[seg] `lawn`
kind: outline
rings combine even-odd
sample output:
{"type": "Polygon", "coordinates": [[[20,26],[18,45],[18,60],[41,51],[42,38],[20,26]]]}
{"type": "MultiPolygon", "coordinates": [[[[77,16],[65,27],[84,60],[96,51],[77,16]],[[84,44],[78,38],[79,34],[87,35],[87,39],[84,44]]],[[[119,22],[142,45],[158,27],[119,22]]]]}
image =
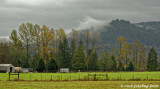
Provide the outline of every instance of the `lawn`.
{"type": "Polygon", "coordinates": [[[58,82],[50,81],[0,81],[0,89],[146,89],[148,87],[150,89],[160,89],[160,81],[62,81],[58,82]]]}
{"type": "MultiPolygon", "coordinates": [[[[108,79],[111,80],[129,80],[133,79],[144,80],[160,80],[160,72],[89,72],[91,73],[87,72],[82,72],[84,73],[20,73],[20,80],[54,80],[52,81],[59,80],[57,81],[62,80],[69,80],[67,81],[74,80],[88,80],[88,74],[108,74],[108,79]]],[[[5,81],[8,80],[8,73],[0,73],[0,79],[1,81],[5,81]]],[[[97,76],[96,78],[98,79],[105,80],[106,78],[106,76],[97,76]]],[[[18,77],[16,76],[11,75],[11,80],[14,80],[18,77]]],[[[93,80],[93,76],[92,77],[91,75],[90,80],[93,80]]]]}

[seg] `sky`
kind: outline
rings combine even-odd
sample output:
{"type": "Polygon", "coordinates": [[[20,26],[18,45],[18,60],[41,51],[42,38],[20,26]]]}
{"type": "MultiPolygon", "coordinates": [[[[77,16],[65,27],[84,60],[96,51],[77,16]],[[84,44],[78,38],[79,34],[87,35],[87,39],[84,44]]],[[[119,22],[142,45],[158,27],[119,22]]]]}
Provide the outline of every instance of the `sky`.
{"type": "Polygon", "coordinates": [[[23,23],[29,22],[35,24],[42,26],[42,25],[46,25],[51,28],[57,29],[61,27],[62,28],[67,32],[74,28],[75,29],[79,30],[94,27],[100,26],[106,24],[111,21],[118,18],[119,19],[123,19],[129,21],[133,23],[141,22],[154,21],[160,21],[160,0],[0,0],[0,37],[4,37],[9,36],[12,29],[14,29],[18,30],[18,27],[23,23]]]}

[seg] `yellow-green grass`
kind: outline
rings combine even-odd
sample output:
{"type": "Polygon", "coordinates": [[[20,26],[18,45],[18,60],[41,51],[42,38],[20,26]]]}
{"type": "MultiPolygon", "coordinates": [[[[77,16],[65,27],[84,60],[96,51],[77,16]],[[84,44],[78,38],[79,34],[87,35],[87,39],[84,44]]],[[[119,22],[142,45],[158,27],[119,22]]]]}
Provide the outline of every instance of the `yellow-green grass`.
{"type": "MultiPolygon", "coordinates": [[[[62,77],[62,80],[80,80],[78,79],[83,80],[88,80],[88,74],[108,74],[109,81],[110,80],[119,80],[117,79],[124,80],[131,80],[135,79],[144,80],[160,80],[160,72],[84,72],[80,73],[20,73],[20,80],[54,80],[52,81],[57,80],[61,80],[62,77]]],[[[7,73],[0,73],[0,79],[1,81],[5,81],[8,80],[9,76],[9,74],[7,73]]],[[[106,76],[97,76],[96,78],[98,79],[105,80],[106,78],[106,76]]],[[[18,77],[15,75],[11,75],[11,80],[13,80],[18,77]]],[[[93,76],[91,76],[90,79],[91,81],[93,78],[93,76]]]]}
{"type": "Polygon", "coordinates": [[[59,82],[49,81],[0,81],[0,89],[147,89],[146,87],[149,86],[148,87],[148,89],[156,89],[160,89],[160,81],[63,81],[59,82]],[[138,85],[142,87],[137,88],[137,87],[134,88],[134,86],[137,86],[138,86],[138,85]],[[151,88],[150,84],[151,85],[154,87],[151,88]],[[145,88],[144,85],[146,86],[145,88]]]}

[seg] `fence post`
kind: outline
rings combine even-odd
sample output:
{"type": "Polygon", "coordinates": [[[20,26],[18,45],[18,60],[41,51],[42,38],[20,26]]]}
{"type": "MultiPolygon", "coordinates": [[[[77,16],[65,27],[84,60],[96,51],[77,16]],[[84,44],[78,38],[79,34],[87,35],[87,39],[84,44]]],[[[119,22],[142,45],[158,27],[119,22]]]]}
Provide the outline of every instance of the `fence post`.
{"type": "Polygon", "coordinates": [[[52,80],[52,73],[51,75],[51,82],[52,80]]]}
{"type": "Polygon", "coordinates": [[[94,74],[94,81],[96,81],[96,74],[94,74]]]}
{"type": "Polygon", "coordinates": [[[70,82],[71,80],[71,74],[70,76],[70,82]]]}
{"type": "Polygon", "coordinates": [[[62,80],[62,73],[61,75],[61,82],[62,80]]]}
{"type": "Polygon", "coordinates": [[[18,73],[18,82],[19,80],[19,71],[18,73]]]}
{"type": "Polygon", "coordinates": [[[108,80],[108,74],[106,74],[106,80],[108,80]]]}
{"type": "Polygon", "coordinates": [[[79,82],[80,80],[80,73],[79,75],[79,82]]]}
{"type": "Polygon", "coordinates": [[[121,73],[120,75],[120,80],[121,78],[121,73]]]}
{"type": "Polygon", "coordinates": [[[134,78],[134,73],[133,75],[133,80],[134,78]]]}
{"type": "Polygon", "coordinates": [[[147,75],[147,81],[148,79],[148,73],[147,75]]]}
{"type": "Polygon", "coordinates": [[[41,75],[41,82],[42,80],[42,73],[41,75]]]}
{"type": "Polygon", "coordinates": [[[30,75],[30,81],[31,79],[31,73],[30,75]]]}
{"type": "Polygon", "coordinates": [[[88,75],[88,82],[89,80],[89,73],[88,75]]]}
{"type": "Polygon", "coordinates": [[[10,71],[9,73],[9,82],[10,80],[10,71]]]}

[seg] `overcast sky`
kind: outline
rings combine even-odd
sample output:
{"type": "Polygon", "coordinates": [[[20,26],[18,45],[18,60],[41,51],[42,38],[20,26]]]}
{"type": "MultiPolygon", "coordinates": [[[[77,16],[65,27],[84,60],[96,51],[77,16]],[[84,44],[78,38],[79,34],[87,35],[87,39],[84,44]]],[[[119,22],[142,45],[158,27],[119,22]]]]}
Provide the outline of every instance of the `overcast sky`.
{"type": "Polygon", "coordinates": [[[160,0],[0,0],[0,36],[8,36],[10,33],[12,29],[18,29],[19,25],[21,25],[21,23],[30,22],[34,24],[38,24],[41,26],[44,24],[50,27],[50,28],[54,28],[56,29],[60,27],[64,28],[65,31],[69,31],[73,28],[80,30],[80,29],[89,28],[93,26],[97,26],[99,25],[106,24],[112,20],[117,18],[127,20],[132,22],[133,23],[137,22],[154,21],[160,21],[160,0]]]}

